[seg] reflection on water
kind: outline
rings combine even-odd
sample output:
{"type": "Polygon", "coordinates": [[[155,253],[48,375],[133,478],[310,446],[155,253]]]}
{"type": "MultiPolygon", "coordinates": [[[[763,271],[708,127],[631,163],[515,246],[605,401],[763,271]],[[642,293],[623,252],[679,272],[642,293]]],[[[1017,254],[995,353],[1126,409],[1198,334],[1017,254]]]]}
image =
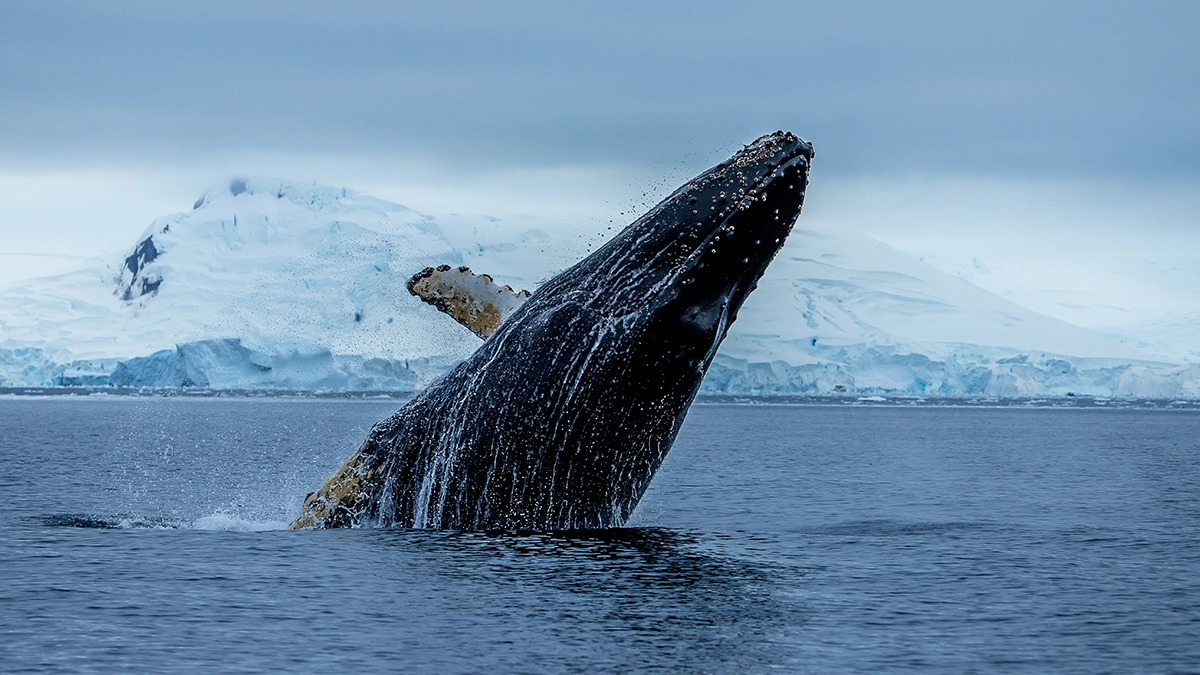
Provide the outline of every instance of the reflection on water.
{"type": "Polygon", "coordinates": [[[522,606],[525,616],[537,617],[546,637],[565,645],[604,635],[612,638],[622,654],[614,654],[613,665],[639,663],[644,666],[689,663],[762,665],[786,663],[790,654],[782,643],[787,631],[802,622],[802,609],[797,601],[777,591],[795,586],[796,579],[783,579],[781,569],[768,570],[743,560],[719,554],[706,547],[701,534],[654,527],[544,533],[444,533],[414,530],[372,532],[369,538],[402,551],[405,564],[413,564],[412,556],[420,557],[440,576],[454,583],[468,582],[488,589],[489,594],[506,594],[522,606]]]}
{"type": "MultiPolygon", "coordinates": [[[[517,645],[528,653],[540,654],[544,665],[565,668],[577,659],[580,672],[624,672],[632,666],[642,670],[707,669],[718,665],[738,670],[790,662],[789,635],[804,622],[804,609],[793,593],[802,571],[777,564],[758,564],[716,551],[721,542],[700,532],[649,527],[551,532],[456,532],[404,529],[270,533],[273,538],[287,537],[317,559],[344,554],[369,564],[358,569],[362,575],[354,595],[340,595],[342,601],[376,608],[372,622],[401,618],[379,610],[372,600],[389,595],[388,589],[372,590],[375,584],[415,584],[440,595],[433,607],[453,606],[461,621],[470,621],[481,641],[496,640],[517,645]],[[506,625],[532,634],[522,639],[511,635],[506,625]],[[404,578],[393,578],[393,570],[404,570],[404,578]]],[[[43,527],[99,530],[192,529],[191,523],[166,518],[56,514],[37,518],[43,527]]],[[[403,623],[421,619],[434,617],[404,616],[403,623]]]]}

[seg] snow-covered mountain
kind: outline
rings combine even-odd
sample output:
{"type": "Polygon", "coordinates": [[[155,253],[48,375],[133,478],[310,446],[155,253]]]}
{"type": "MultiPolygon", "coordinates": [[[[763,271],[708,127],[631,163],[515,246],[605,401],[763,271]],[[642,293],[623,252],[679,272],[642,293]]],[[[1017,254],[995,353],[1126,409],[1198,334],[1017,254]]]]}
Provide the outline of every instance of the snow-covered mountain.
{"type": "Polygon", "coordinates": [[[1200,395],[1200,368],[1159,361],[1134,347],[1026,309],[873,239],[849,234],[796,229],[747,303],[721,352],[737,359],[735,371],[729,384],[716,382],[723,369],[711,371],[707,386],[741,392],[792,390],[796,393],[820,393],[850,386],[845,375],[852,376],[854,390],[942,395],[981,394],[1000,396],[1082,393],[1098,395],[1163,397],[1200,395]]]}
{"type": "Polygon", "coordinates": [[[527,288],[576,257],[545,233],[523,223],[510,227],[494,218],[450,214],[436,218],[341,188],[235,180],[228,187],[210,191],[196,201],[191,211],[157,218],[126,251],[93,259],[72,273],[19,283],[0,292],[0,381],[18,385],[102,382],[119,361],[165,351],[178,352],[176,360],[188,362],[191,376],[167,373],[128,378],[129,366],[121,374],[124,384],[170,385],[185,382],[215,386],[256,386],[385,388],[421,386],[479,345],[476,337],[408,293],[404,284],[415,271],[436,264],[472,264],[482,259],[509,270],[505,280],[527,288]],[[223,343],[192,348],[185,345],[215,340],[223,343]],[[212,373],[197,379],[197,367],[212,373]]]}
{"type": "MultiPolygon", "coordinates": [[[[531,289],[588,252],[579,238],[525,218],[508,220],[464,214],[428,215],[347,190],[278,182],[237,180],[198,199],[191,211],[158,218],[127,250],[90,261],[73,273],[23,282],[0,292],[0,385],[31,386],[59,383],[171,386],[403,389],[420,388],[480,344],[473,334],[406,292],[405,283],[414,272],[435,264],[467,265],[514,287],[531,289]]],[[[748,393],[906,392],[929,395],[984,394],[1002,396],[1079,393],[1167,397],[1200,395],[1200,367],[1158,361],[1133,347],[1025,309],[872,239],[798,228],[747,303],[704,384],[707,392],[748,393]]]]}

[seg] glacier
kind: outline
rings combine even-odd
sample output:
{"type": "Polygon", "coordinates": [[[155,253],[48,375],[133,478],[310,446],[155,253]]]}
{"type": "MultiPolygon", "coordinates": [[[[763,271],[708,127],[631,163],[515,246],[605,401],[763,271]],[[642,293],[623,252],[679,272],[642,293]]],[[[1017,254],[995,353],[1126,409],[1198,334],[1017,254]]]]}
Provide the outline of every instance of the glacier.
{"type": "Polygon", "coordinates": [[[455,358],[405,360],[336,356],[325,347],[307,344],[280,345],[268,353],[246,347],[236,337],[179,344],[175,348],[119,362],[106,383],[117,387],[161,388],[203,387],[217,389],[244,389],[261,388],[307,390],[388,390],[411,391],[425,387],[438,375],[450,369],[459,360],[455,358]]]}
{"type": "MultiPolygon", "coordinates": [[[[404,285],[413,272],[440,264],[467,265],[513,287],[531,289],[587,253],[575,223],[549,224],[525,215],[503,218],[480,214],[425,214],[343,188],[283,181],[238,179],[204,193],[188,211],[156,218],[125,250],[91,259],[67,274],[31,279],[0,289],[0,387],[99,386],[170,388],[337,390],[419,390],[479,346],[476,336],[408,293],[404,285]]],[[[797,228],[748,300],[704,381],[702,393],[745,395],[892,394],[1009,397],[1075,395],[1200,399],[1200,364],[1179,360],[1034,312],[875,240],[848,232],[797,228]]]]}

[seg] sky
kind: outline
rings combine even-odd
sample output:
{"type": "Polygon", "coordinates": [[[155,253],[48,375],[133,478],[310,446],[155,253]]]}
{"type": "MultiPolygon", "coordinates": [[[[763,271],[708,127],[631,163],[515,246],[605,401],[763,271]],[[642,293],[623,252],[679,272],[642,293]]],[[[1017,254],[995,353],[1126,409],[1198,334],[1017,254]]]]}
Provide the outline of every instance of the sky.
{"type": "Polygon", "coordinates": [[[26,2],[0,0],[0,282],[64,269],[82,257],[129,247],[154,216],[186,209],[202,191],[240,174],[339,184],[429,212],[468,211],[602,223],[648,206],[683,181],[765,132],[792,129],[817,147],[803,225],[859,230],[1030,307],[1076,321],[1139,321],[1176,311],[1200,313],[1200,39],[1200,3],[1190,2],[559,2],[26,2]],[[1070,298],[1090,293],[1089,312],[1072,314],[1070,298]]]}

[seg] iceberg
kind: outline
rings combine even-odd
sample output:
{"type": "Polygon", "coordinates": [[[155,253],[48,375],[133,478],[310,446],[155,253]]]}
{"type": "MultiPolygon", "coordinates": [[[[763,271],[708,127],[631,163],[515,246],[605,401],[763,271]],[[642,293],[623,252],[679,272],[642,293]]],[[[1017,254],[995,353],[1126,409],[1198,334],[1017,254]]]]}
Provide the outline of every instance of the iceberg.
{"type": "Polygon", "coordinates": [[[244,346],[239,338],[227,338],[183,343],[170,350],[162,350],[149,355],[120,361],[107,381],[94,383],[121,387],[148,388],[178,388],[197,387],[217,389],[366,390],[389,390],[412,391],[422,388],[453,366],[457,359],[421,359],[400,361],[376,357],[336,356],[323,346],[297,343],[281,345],[268,353],[244,346]]]}

